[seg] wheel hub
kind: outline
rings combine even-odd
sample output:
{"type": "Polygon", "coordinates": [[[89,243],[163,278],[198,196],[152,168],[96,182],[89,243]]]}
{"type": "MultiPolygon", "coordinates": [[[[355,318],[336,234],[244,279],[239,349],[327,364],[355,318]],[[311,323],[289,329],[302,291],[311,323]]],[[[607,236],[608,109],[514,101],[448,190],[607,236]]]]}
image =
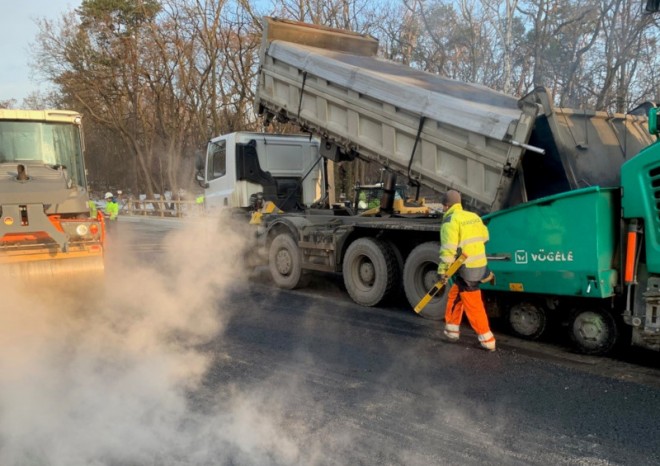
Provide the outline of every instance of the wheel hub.
{"type": "Polygon", "coordinates": [[[516,332],[522,335],[528,336],[532,335],[539,330],[540,326],[543,325],[540,315],[540,311],[533,305],[527,303],[523,303],[513,307],[509,317],[511,325],[516,332]]]}
{"type": "Polygon", "coordinates": [[[423,274],[422,280],[424,288],[424,290],[428,290],[432,288],[436,284],[437,280],[437,271],[433,268],[428,268],[423,274]]]}
{"type": "Polygon", "coordinates": [[[288,251],[284,250],[279,250],[276,255],[276,265],[278,272],[282,275],[288,275],[291,273],[293,261],[291,256],[288,251]]]}
{"type": "Polygon", "coordinates": [[[375,272],[374,265],[370,262],[372,261],[364,260],[359,264],[359,275],[360,281],[364,284],[369,286],[373,285],[375,278],[375,272]]]}
{"type": "Polygon", "coordinates": [[[603,341],[606,337],[606,326],[599,315],[591,312],[582,313],[575,322],[576,328],[582,340],[586,342],[598,342],[603,341]]]}

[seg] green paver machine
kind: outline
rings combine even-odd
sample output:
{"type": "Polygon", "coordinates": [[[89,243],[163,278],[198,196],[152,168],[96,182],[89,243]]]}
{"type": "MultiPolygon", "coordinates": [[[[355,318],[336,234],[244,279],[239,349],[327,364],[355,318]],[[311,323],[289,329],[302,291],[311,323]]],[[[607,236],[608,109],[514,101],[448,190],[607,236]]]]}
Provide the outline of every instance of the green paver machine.
{"type": "MultiPolygon", "coordinates": [[[[611,177],[619,178],[619,187],[607,188],[592,186],[545,197],[492,213],[485,217],[492,238],[487,246],[491,267],[497,277],[496,283],[485,286],[496,306],[506,310],[506,316],[515,334],[533,339],[543,332],[549,316],[557,315],[558,308],[566,312],[570,335],[584,352],[597,354],[610,350],[622,332],[631,338],[632,344],[660,351],[660,142],[655,142],[619,166],[609,164],[611,177]]],[[[649,133],[658,136],[657,108],[651,108],[649,115],[649,133]]],[[[593,170],[606,168],[603,162],[593,170]]]]}

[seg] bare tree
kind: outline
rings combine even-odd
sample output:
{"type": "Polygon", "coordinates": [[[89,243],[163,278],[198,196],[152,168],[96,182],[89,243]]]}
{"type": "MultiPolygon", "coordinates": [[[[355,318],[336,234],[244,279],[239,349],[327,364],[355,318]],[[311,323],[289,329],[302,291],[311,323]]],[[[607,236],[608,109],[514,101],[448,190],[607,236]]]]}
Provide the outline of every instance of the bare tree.
{"type": "MultiPolygon", "coordinates": [[[[637,0],[504,0],[493,3],[482,0],[377,0],[273,0],[269,3],[246,0],[83,0],[79,8],[62,16],[58,22],[42,20],[34,52],[36,69],[58,89],[48,100],[84,113],[89,147],[94,152],[90,166],[101,186],[127,184],[132,190],[152,194],[187,186],[192,179],[194,153],[202,149],[209,137],[232,131],[261,129],[252,104],[257,76],[262,14],[368,33],[380,39],[382,56],[413,67],[463,81],[480,83],[514,95],[522,95],[538,84],[549,87],[559,105],[622,111],[642,100],[659,96],[657,77],[658,59],[654,50],[658,43],[657,17],[642,16],[637,0]]],[[[348,180],[377,178],[377,167],[346,168],[341,168],[348,180]]],[[[275,124],[268,131],[297,131],[290,125],[275,124]]],[[[13,106],[17,102],[5,101],[0,106],[13,106]]],[[[40,95],[29,101],[39,105],[40,95]]]]}
{"type": "Polygon", "coordinates": [[[421,0],[403,0],[403,6],[384,5],[382,10],[383,14],[382,20],[376,29],[376,33],[380,36],[380,50],[384,57],[390,60],[400,62],[406,65],[412,65],[415,59],[415,52],[418,46],[418,42],[422,33],[422,28],[419,11],[421,7],[421,0]]]}
{"type": "Polygon", "coordinates": [[[14,99],[7,99],[9,100],[4,100],[0,101],[0,109],[8,109],[13,108],[16,103],[16,100],[14,99]]]}
{"type": "Polygon", "coordinates": [[[77,12],[78,18],[71,12],[58,24],[46,21],[40,22],[39,61],[43,73],[60,86],[63,94],[98,125],[111,129],[131,156],[128,160],[128,181],[132,188],[151,195],[187,185],[192,178],[194,152],[212,135],[243,129],[256,123],[250,105],[253,80],[256,72],[256,51],[259,41],[250,18],[239,5],[209,0],[169,0],[160,2],[141,0],[124,0],[110,4],[99,0],[86,0],[77,12]]]}
{"type": "Polygon", "coordinates": [[[514,14],[518,4],[518,0],[504,0],[503,4],[500,2],[492,2],[481,0],[481,6],[487,13],[486,17],[490,19],[491,25],[498,36],[501,49],[501,53],[503,69],[502,84],[502,90],[507,93],[510,93],[512,88],[513,35],[514,21],[515,21],[514,14]]]}
{"type": "Polygon", "coordinates": [[[651,21],[651,17],[642,14],[639,3],[631,0],[609,0],[601,3],[603,10],[603,62],[599,89],[595,94],[595,109],[611,109],[618,112],[625,112],[632,99],[629,92],[631,81],[635,74],[638,64],[638,55],[644,34],[651,21]]]}

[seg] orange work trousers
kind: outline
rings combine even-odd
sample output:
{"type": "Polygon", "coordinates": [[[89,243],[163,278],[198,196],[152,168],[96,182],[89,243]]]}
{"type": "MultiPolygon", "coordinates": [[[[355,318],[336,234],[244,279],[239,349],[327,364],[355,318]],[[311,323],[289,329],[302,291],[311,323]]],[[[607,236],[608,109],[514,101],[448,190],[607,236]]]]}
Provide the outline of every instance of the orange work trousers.
{"type": "Polygon", "coordinates": [[[447,304],[445,312],[445,332],[454,339],[458,339],[460,332],[460,326],[464,310],[471,326],[477,334],[479,340],[482,345],[487,348],[495,348],[495,340],[494,336],[490,330],[488,319],[481,295],[481,291],[479,289],[472,291],[460,291],[458,285],[454,283],[449,291],[447,304]]]}

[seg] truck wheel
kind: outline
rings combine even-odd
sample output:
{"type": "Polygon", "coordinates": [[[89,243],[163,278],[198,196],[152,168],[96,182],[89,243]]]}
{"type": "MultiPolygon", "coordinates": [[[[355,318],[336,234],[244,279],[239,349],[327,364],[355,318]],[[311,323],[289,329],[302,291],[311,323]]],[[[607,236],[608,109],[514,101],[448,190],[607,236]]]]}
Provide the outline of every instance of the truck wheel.
{"type": "Polygon", "coordinates": [[[510,307],[507,313],[507,322],[512,333],[518,337],[530,340],[536,340],[542,335],[546,327],[547,321],[547,317],[545,309],[541,306],[527,301],[523,301],[510,307]]]}
{"type": "Polygon", "coordinates": [[[397,276],[396,258],[394,252],[382,241],[371,238],[360,238],[353,242],[348,248],[344,256],[342,269],[345,286],[350,296],[356,303],[366,306],[375,306],[382,302],[395,288],[397,276]]]}
{"type": "Polygon", "coordinates": [[[569,330],[571,339],[576,346],[577,350],[585,354],[596,355],[604,355],[611,351],[615,345],[618,337],[618,329],[614,318],[611,313],[598,308],[583,310],[576,310],[572,313],[569,325],[569,330]]]}
{"type": "MultiPolygon", "coordinates": [[[[439,258],[439,242],[427,242],[419,245],[411,251],[406,260],[403,272],[403,284],[407,300],[413,309],[437,281],[437,273],[439,258]]],[[[422,311],[419,315],[434,320],[443,319],[446,299],[446,292],[447,286],[443,291],[437,294],[422,311]]]]}
{"type": "Polygon", "coordinates": [[[270,246],[269,251],[269,269],[273,280],[278,287],[285,289],[293,289],[302,287],[306,284],[304,278],[302,267],[302,257],[295,241],[290,234],[282,233],[275,237],[270,246]]]}
{"type": "Polygon", "coordinates": [[[396,284],[390,294],[391,298],[401,301],[403,296],[403,289],[401,285],[401,281],[404,265],[404,261],[403,256],[398,246],[392,241],[387,240],[383,240],[387,248],[391,250],[395,259],[395,276],[396,284]]]}

